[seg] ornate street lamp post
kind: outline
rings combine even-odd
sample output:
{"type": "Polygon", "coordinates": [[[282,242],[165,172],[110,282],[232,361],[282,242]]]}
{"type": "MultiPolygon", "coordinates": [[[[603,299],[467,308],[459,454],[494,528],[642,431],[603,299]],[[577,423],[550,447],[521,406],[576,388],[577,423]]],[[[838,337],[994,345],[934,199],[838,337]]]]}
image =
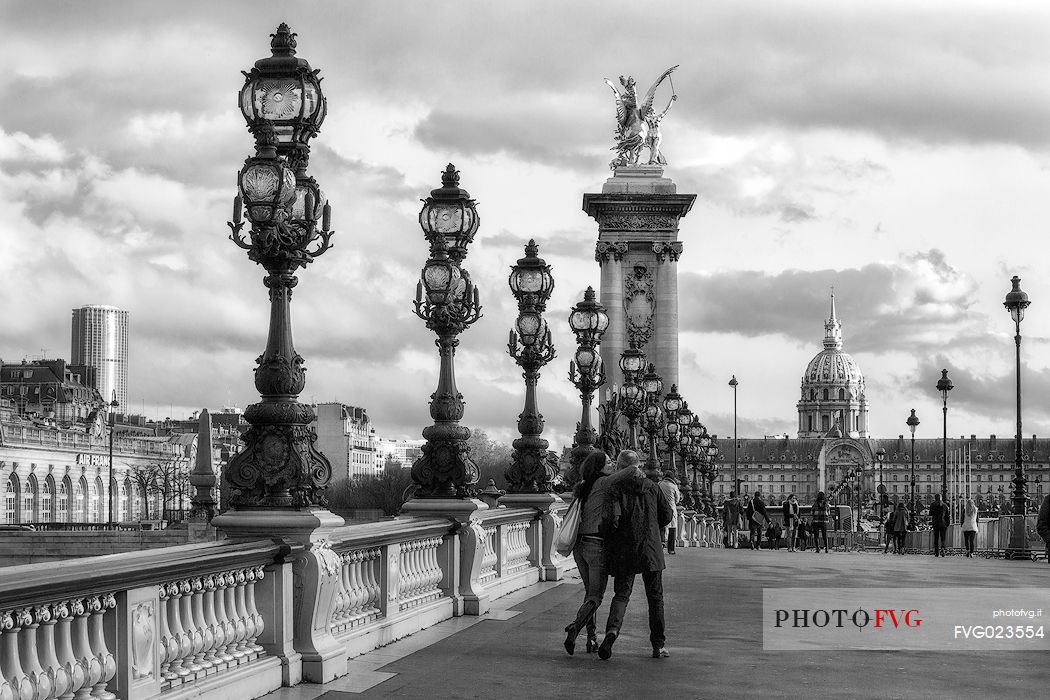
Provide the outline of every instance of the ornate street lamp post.
{"type": "Polygon", "coordinates": [[[910,486],[910,513],[911,523],[913,526],[916,520],[915,505],[915,435],[916,429],[920,422],[916,415],[915,409],[911,409],[911,413],[906,422],[909,428],[911,435],[911,463],[910,486]]]}
{"type": "Polygon", "coordinates": [[[438,385],[431,398],[430,414],[435,423],[422,431],[426,441],[411,471],[412,480],[417,486],[416,499],[468,498],[479,477],[479,470],[469,455],[470,429],[459,424],[464,414],[464,401],[456,385],[454,366],[455,350],[459,343],[458,336],[482,316],[477,290],[470,281],[469,273],[461,267],[469,243],[476,233],[479,223],[474,200],[459,185],[459,173],[450,162],[442,174],[442,187],[434,190],[426,200],[419,216],[421,227],[430,246],[430,256],[423,268],[417,287],[413,311],[436,335],[440,361],[438,385]]]}
{"type": "Polygon", "coordinates": [[[738,468],[737,451],[738,447],[737,424],[737,388],[739,383],[734,374],[728,384],[733,390],[733,395],[734,399],[733,406],[734,421],[733,446],[733,491],[739,492],[738,468]]]}
{"type": "Polygon", "coordinates": [[[548,441],[540,437],[545,424],[537,406],[536,389],[541,368],[551,361],[555,356],[550,330],[542,315],[553,290],[554,283],[549,266],[537,255],[539,249],[533,239],[525,247],[525,255],[512,268],[509,279],[509,285],[518,303],[519,315],[509,335],[508,353],[524,371],[526,391],[524,408],[518,419],[518,427],[521,437],[513,441],[512,466],[504,473],[511,493],[546,493],[553,490],[553,484],[558,472],[548,459],[548,441]]]}
{"type": "Polygon", "coordinates": [[[638,450],[638,420],[645,408],[645,392],[638,382],[638,378],[646,366],[645,354],[632,345],[621,353],[619,365],[624,377],[624,383],[619,390],[619,400],[621,404],[621,411],[628,422],[629,446],[631,450],[638,450]]]}
{"type": "Polygon", "coordinates": [[[947,400],[948,392],[953,389],[953,384],[949,377],[947,369],[942,369],[942,376],[938,381],[936,387],[942,396],[943,428],[942,453],[942,487],[941,492],[942,500],[947,508],[948,504],[947,471],[947,400]]]}
{"type": "Polygon", "coordinates": [[[884,506],[885,490],[885,486],[883,480],[883,469],[886,453],[884,448],[880,447],[876,450],[875,455],[879,471],[879,484],[877,489],[879,504],[879,510],[880,528],[885,518],[885,510],[884,506]]]}
{"type": "Polygon", "coordinates": [[[317,133],[327,110],[317,74],[305,59],[295,57],[296,40],[286,24],[281,24],[271,40],[272,56],[257,61],[240,93],[240,106],[256,142],[256,156],[247,159],[239,175],[230,238],[267,272],[264,282],[270,297],[270,319],[266,348],[257,361],[255,384],[263,400],[247,408],[245,418],[251,426],[242,438],[245,448],[232,458],[223,476],[231,488],[231,505],[234,509],[261,508],[299,509],[326,506],[324,492],[331,477],[331,464],[315,447],[316,434],[309,424],[315,419],[312,409],[296,400],[306,384],[302,357],[295,351],[292,338],[290,300],[298,280],[294,273],[331,248],[330,208],[312,179],[306,176],[310,139],[317,133]],[[242,212],[251,224],[249,236],[242,236],[242,212]]]}
{"type": "Polygon", "coordinates": [[[656,372],[654,364],[649,363],[647,373],[641,377],[640,384],[646,395],[646,405],[644,411],[645,420],[644,425],[645,432],[648,439],[648,456],[646,464],[648,470],[660,470],[658,453],[657,436],[666,421],[659,402],[663,387],[662,377],[656,372]]]}
{"type": "Polygon", "coordinates": [[[1011,278],[1012,290],[1007,293],[1004,304],[1015,324],[1016,394],[1015,473],[1013,479],[1012,509],[1013,514],[1021,517],[1015,519],[1010,539],[1010,544],[1006,553],[1007,558],[1030,558],[1024,519],[1027,509],[1026,479],[1023,466],[1022,453],[1021,374],[1021,343],[1020,324],[1023,319],[1025,311],[1031,303],[1027,294],[1020,287],[1020,278],[1016,275],[1011,278]]]}
{"type": "Polygon", "coordinates": [[[109,438],[108,461],[108,524],[113,525],[113,501],[115,480],[113,470],[113,450],[115,426],[115,414],[119,404],[116,398],[115,389],[112,393],[112,400],[109,406],[109,438]]]}
{"type": "Polygon", "coordinates": [[[720,474],[720,470],[717,465],[717,459],[719,455],[719,448],[715,439],[709,438],[710,442],[706,448],[707,452],[708,468],[707,473],[708,483],[707,496],[709,514],[714,515],[714,501],[713,488],[714,482],[720,474]]]}
{"type": "Polygon", "coordinates": [[[569,315],[569,324],[576,337],[578,346],[574,358],[569,364],[569,378],[581,395],[582,409],[581,420],[576,431],[572,453],[573,464],[580,464],[594,450],[597,437],[591,423],[591,407],[594,391],[605,383],[604,362],[597,352],[597,347],[609,323],[609,317],[602,305],[596,301],[596,296],[592,287],[588,286],[584,294],[584,299],[576,304],[569,315]]]}

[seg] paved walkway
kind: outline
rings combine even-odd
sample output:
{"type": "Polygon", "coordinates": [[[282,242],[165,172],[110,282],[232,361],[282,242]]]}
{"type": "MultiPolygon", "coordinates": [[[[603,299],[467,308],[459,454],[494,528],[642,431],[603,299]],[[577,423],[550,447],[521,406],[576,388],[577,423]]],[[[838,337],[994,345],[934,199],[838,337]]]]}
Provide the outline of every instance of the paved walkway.
{"type": "MultiPolygon", "coordinates": [[[[582,599],[582,588],[576,578],[560,584],[547,584],[497,601],[492,614],[479,618],[456,618],[351,661],[351,675],[325,685],[283,689],[266,700],[347,700],[351,698],[642,698],[751,698],[758,697],[845,698],[1035,698],[1050,695],[1050,656],[1045,652],[959,652],[869,651],[775,652],[762,650],[761,607],[763,587],[820,587],[1033,586],[1050,589],[1050,567],[1043,563],[1011,563],[994,560],[833,552],[829,554],[687,549],[670,558],[665,580],[669,659],[650,658],[645,603],[640,578],[612,659],[605,663],[584,652],[582,635],[574,657],[567,656],[561,646],[564,628],[582,599]]],[[[603,606],[599,630],[603,626],[608,599],[603,606]]]]}

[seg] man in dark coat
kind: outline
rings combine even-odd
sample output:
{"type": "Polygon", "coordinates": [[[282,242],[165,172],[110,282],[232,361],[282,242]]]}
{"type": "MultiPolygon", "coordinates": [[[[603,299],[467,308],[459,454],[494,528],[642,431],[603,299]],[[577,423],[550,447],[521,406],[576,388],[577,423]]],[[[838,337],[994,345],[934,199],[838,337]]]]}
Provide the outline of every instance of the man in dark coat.
{"type": "Polygon", "coordinates": [[[672,516],[670,507],[655,483],[650,478],[624,485],[620,498],[620,518],[615,528],[605,541],[605,553],[608,573],[614,577],[614,595],[610,608],[605,637],[598,650],[599,658],[606,660],[611,657],[612,647],[619,633],[637,574],[641,573],[648,604],[650,635],[654,658],[666,658],[670,654],[664,649],[665,637],[662,573],[665,566],[661,529],[670,523],[672,516]]]}
{"type": "Polygon", "coordinates": [[[942,502],[940,494],[936,494],[932,503],[929,508],[932,524],[934,548],[934,556],[945,556],[944,550],[945,548],[946,532],[951,520],[948,506],[942,502]]]}
{"type": "Polygon", "coordinates": [[[1046,544],[1047,563],[1050,563],[1050,493],[1042,501],[1038,514],[1036,527],[1037,532],[1046,544]]]}
{"type": "Polygon", "coordinates": [[[745,515],[749,526],[750,534],[750,541],[751,549],[761,550],[762,541],[762,533],[768,525],[769,519],[760,489],[756,489],[753,496],[747,503],[745,510],[745,515]]]}

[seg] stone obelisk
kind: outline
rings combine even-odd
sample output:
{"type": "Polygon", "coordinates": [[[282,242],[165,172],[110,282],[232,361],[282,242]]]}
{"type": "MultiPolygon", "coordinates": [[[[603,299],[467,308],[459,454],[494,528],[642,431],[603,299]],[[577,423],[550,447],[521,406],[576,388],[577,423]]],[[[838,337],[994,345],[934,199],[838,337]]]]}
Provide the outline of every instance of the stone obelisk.
{"type": "Polygon", "coordinates": [[[632,343],[645,353],[648,361],[654,363],[666,387],[679,383],[677,263],[684,247],[678,239],[680,219],[689,212],[696,198],[696,194],[678,194],[675,183],[664,175],[663,165],[622,165],[614,168],[612,177],[605,182],[601,193],[586,193],[583,197],[583,210],[597,221],[599,230],[595,258],[601,267],[600,301],[609,314],[609,326],[601,342],[600,352],[606,367],[607,387],[623,385],[623,377],[618,365],[620,354],[632,343]]]}

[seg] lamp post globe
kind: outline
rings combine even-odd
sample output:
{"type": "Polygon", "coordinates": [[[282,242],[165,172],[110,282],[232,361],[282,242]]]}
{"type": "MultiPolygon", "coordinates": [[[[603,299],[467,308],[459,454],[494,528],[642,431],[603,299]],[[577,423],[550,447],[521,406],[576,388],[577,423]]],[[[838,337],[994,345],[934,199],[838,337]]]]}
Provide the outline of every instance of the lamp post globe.
{"type": "Polygon", "coordinates": [[[662,378],[656,371],[654,363],[649,363],[646,373],[641,378],[640,383],[645,392],[652,398],[658,397],[662,394],[663,388],[663,382],[662,378]]]}
{"type": "Polygon", "coordinates": [[[628,377],[635,377],[645,369],[646,365],[646,357],[644,353],[635,347],[633,343],[626,349],[621,354],[619,361],[619,366],[625,377],[625,384],[628,377]]]}
{"type": "Polygon", "coordinates": [[[1010,535],[1010,542],[1006,554],[1008,559],[1030,558],[1031,554],[1028,544],[1023,515],[1027,513],[1027,481],[1024,470],[1022,444],[1021,368],[1021,340],[1020,325],[1026,310],[1031,303],[1028,295],[1020,287],[1020,278],[1016,275],[1011,278],[1012,287],[1005,297],[1004,306],[1009,312],[1015,324],[1016,417],[1015,448],[1015,464],[1012,494],[1012,512],[1016,517],[1010,535]]]}
{"type": "Polygon", "coordinates": [[[460,175],[453,164],[449,163],[441,175],[442,186],[431,191],[430,195],[424,201],[418,219],[425,238],[432,243],[439,235],[447,240],[449,258],[458,265],[465,259],[468,246],[472,241],[478,229],[480,221],[476,208],[476,204],[467,191],[459,187],[460,175]]]}
{"type": "Polygon", "coordinates": [[[276,136],[278,154],[288,159],[296,172],[305,171],[309,152],[309,140],[318,133],[327,113],[327,103],[322,91],[319,70],[312,69],[306,59],[296,56],[296,35],[282,22],[271,36],[271,56],[256,61],[253,68],[245,74],[245,82],[239,93],[239,107],[252,134],[257,136],[264,124],[272,127],[276,136]]]}

